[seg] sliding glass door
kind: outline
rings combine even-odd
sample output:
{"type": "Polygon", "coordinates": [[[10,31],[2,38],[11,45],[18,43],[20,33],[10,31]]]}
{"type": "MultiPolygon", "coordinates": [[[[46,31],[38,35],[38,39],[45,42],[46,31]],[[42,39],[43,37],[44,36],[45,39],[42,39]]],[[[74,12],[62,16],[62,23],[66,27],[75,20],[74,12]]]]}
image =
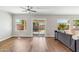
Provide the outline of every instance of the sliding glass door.
{"type": "Polygon", "coordinates": [[[45,35],[46,29],[45,31],[46,24],[46,20],[33,20],[33,35],[36,36],[45,36],[45,35]]]}

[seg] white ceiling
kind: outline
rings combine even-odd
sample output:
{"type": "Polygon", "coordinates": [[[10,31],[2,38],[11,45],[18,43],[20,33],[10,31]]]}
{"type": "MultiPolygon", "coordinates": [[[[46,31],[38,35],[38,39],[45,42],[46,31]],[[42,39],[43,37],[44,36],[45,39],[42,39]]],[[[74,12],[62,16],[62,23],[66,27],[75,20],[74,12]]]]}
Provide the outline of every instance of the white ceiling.
{"type": "MultiPolygon", "coordinates": [[[[33,10],[36,10],[37,12],[33,14],[40,14],[53,15],[79,15],[79,6],[33,6],[33,10]]],[[[24,14],[23,9],[20,8],[20,6],[0,6],[0,10],[8,12],[14,14],[24,14]]]]}

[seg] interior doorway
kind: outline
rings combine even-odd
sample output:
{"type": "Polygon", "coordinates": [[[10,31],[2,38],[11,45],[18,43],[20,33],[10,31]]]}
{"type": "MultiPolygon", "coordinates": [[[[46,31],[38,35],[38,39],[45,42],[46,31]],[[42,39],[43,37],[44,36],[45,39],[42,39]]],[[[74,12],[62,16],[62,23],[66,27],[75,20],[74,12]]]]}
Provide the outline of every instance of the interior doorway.
{"type": "Polygon", "coordinates": [[[33,36],[41,37],[45,37],[46,31],[46,20],[33,20],[33,36]]]}

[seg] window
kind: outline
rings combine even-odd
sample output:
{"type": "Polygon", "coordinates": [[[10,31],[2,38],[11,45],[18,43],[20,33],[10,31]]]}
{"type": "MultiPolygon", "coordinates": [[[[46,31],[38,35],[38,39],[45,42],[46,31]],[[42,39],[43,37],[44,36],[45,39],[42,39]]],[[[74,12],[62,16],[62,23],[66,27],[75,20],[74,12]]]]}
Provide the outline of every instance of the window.
{"type": "Polygon", "coordinates": [[[61,30],[68,30],[69,28],[68,20],[64,19],[58,19],[57,21],[58,25],[57,26],[58,28],[56,29],[61,30]]]}
{"type": "Polygon", "coordinates": [[[79,30],[79,19],[75,20],[73,20],[73,29],[78,30],[79,30]]]}
{"type": "Polygon", "coordinates": [[[79,26],[79,20],[74,20],[74,26],[79,26]]]}
{"type": "Polygon", "coordinates": [[[25,30],[25,24],[26,26],[25,20],[23,20],[17,19],[16,22],[16,30],[25,30]]]}

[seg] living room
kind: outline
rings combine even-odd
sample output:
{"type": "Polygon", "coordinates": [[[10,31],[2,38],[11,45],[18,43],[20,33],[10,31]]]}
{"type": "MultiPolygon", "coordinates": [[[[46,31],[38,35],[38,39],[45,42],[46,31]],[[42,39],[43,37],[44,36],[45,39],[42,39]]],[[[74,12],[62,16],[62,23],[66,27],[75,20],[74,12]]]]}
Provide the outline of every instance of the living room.
{"type": "MultiPolygon", "coordinates": [[[[71,52],[73,51],[78,52],[79,50],[78,45],[78,41],[77,40],[79,36],[78,35],[78,31],[79,33],[78,29],[79,11],[78,13],[79,7],[74,6],[70,7],[72,6],[59,6],[61,7],[57,6],[0,6],[0,51],[7,52],[32,52],[30,51],[35,52],[71,52]],[[59,37],[56,37],[55,32],[55,31],[68,34],[73,36],[71,37],[70,42],[69,41],[68,42],[66,43],[63,43],[62,40],[54,40],[56,39],[54,38],[59,39],[59,37]],[[72,42],[71,41],[73,39],[75,39],[74,43],[72,42]],[[62,28],[63,24],[65,24],[65,27],[62,28]],[[76,41],[77,43],[76,42],[77,47],[74,46],[75,44],[76,41]],[[69,46],[65,45],[68,44],[68,43],[69,42],[69,43],[69,46]],[[70,44],[72,43],[72,45],[70,44]]],[[[62,34],[61,36],[63,37],[62,34]]]]}

